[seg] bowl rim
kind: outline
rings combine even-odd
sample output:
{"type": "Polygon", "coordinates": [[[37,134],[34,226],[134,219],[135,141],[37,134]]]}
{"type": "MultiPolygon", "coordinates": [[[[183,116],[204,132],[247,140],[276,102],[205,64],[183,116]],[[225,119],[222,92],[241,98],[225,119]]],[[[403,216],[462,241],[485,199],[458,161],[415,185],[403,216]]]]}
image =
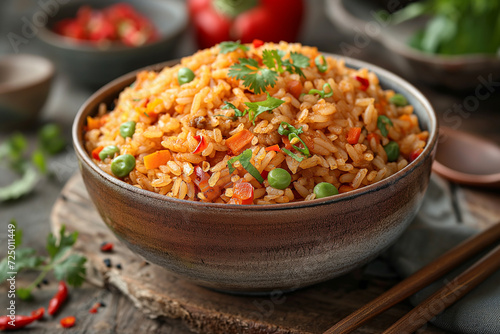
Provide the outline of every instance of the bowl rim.
{"type": "MultiPolygon", "coordinates": [[[[173,30],[163,31],[158,30],[160,36],[157,40],[137,46],[131,47],[118,42],[113,42],[107,43],[102,46],[97,45],[88,40],[79,40],[69,37],[60,35],[52,31],[48,26],[50,22],[48,21],[43,26],[39,27],[39,39],[50,45],[63,49],[72,50],[79,52],[83,51],[92,53],[113,52],[127,51],[134,50],[151,48],[159,45],[171,39],[180,34],[187,28],[188,22],[188,14],[186,9],[182,2],[178,0],[142,0],[141,4],[154,3],[163,4],[165,9],[173,13],[178,23],[173,30]]],[[[79,2],[70,2],[64,6],[80,6],[85,3],[81,1],[79,2]]]]}
{"type": "Polygon", "coordinates": [[[45,72],[38,76],[34,79],[30,78],[29,80],[22,82],[18,84],[11,85],[8,81],[4,83],[0,83],[0,95],[10,94],[16,92],[27,90],[52,80],[55,74],[55,65],[50,59],[43,57],[39,55],[23,53],[24,54],[10,54],[0,57],[0,64],[6,61],[15,62],[19,64],[23,64],[28,61],[31,63],[36,62],[36,67],[43,67],[45,72]]]}
{"type": "Polygon", "coordinates": [[[399,87],[403,87],[416,99],[422,104],[429,126],[429,136],[427,144],[420,155],[401,170],[395,173],[387,178],[370,185],[338,195],[306,201],[272,204],[259,204],[245,205],[214,203],[209,203],[198,201],[183,200],[162,195],[151,191],[138,188],[108,174],[101,169],[92,161],[83,144],[83,133],[84,117],[90,116],[90,111],[95,110],[99,103],[95,102],[112,93],[118,95],[127,85],[134,81],[136,74],[143,70],[153,70],[157,71],[166,66],[172,66],[179,63],[181,59],[176,59],[148,66],[126,74],[106,84],[89,97],[80,108],[75,117],[72,128],[72,136],[73,144],[77,157],[100,177],[105,182],[109,182],[125,191],[137,194],[151,199],[170,202],[188,206],[228,210],[275,211],[306,208],[326,205],[356,198],[360,196],[381,190],[391,186],[399,180],[409,175],[414,169],[423,164],[428,157],[432,158],[436,148],[438,136],[438,121],[434,110],[431,104],[423,94],[413,85],[395,74],[375,65],[363,61],[340,55],[321,51],[323,55],[343,60],[348,68],[366,68],[378,76],[382,75],[387,80],[395,84],[399,87]]]}

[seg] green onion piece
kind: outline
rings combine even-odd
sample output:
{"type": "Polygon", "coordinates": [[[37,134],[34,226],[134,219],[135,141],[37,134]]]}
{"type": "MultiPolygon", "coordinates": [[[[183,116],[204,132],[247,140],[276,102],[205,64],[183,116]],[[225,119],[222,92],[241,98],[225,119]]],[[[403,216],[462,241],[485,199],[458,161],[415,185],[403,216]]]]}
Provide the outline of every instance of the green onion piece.
{"type": "Polygon", "coordinates": [[[323,73],[327,71],[328,67],[328,65],[324,56],[322,55],[315,57],[315,61],[316,67],[317,67],[319,72],[323,73]]]}
{"type": "Polygon", "coordinates": [[[291,146],[294,148],[298,151],[305,155],[305,156],[309,156],[310,154],[310,152],[308,148],[304,142],[298,135],[294,133],[290,133],[288,136],[288,138],[291,142],[293,138],[296,138],[303,144],[304,148],[301,148],[297,146],[293,145],[291,146]]]}
{"type": "Polygon", "coordinates": [[[294,159],[299,162],[303,161],[305,159],[302,157],[298,156],[289,150],[285,148],[282,148],[282,151],[286,153],[288,155],[294,159]]]}
{"type": "Polygon", "coordinates": [[[386,152],[388,161],[391,162],[397,161],[400,151],[399,146],[396,142],[392,141],[391,141],[386,145],[385,144],[384,149],[386,152]]]}
{"type": "Polygon", "coordinates": [[[312,89],[307,93],[312,95],[316,94],[320,95],[321,98],[329,97],[333,96],[333,90],[329,83],[325,83],[322,88],[324,89],[322,90],[312,89]],[[325,91],[327,87],[330,89],[329,93],[325,93],[327,92],[325,91]]]}
{"type": "Polygon", "coordinates": [[[264,180],[257,168],[253,165],[250,161],[252,157],[252,151],[251,149],[247,149],[242,153],[238,156],[234,157],[227,162],[229,171],[231,173],[233,173],[235,169],[234,168],[232,164],[236,162],[236,161],[240,161],[241,164],[243,168],[255,178],[259,183],[263,183],[265,181],[264,180]]]}
{"type": "Polygon", "coordinates": [[[379,115],[377,119],[377,126],[381,133],[384,137],[387,137],[388,133],[387,125],[388,126],[393,126],[393,124],[391,120],[386,116],[384,115],[379,115]]]}
{"type": "Polygon", "coordinates": [[[279,127],[278,129],[278,133],[281,135],[287,135],[287,137],[290,133],[294,133],[298,135],[303,133],[302,127],[301,127],[298,129],[297,129],[290,124],[286,122],[282,121],[284,122],[281,122],[279,127]]]}
{"type": "Polygon", "coordinates": [[[399,107],[403,107],[409,104],[407,100],[403,95],[399,94],[394,94],[389,100],[389,102],[399,107]]]}

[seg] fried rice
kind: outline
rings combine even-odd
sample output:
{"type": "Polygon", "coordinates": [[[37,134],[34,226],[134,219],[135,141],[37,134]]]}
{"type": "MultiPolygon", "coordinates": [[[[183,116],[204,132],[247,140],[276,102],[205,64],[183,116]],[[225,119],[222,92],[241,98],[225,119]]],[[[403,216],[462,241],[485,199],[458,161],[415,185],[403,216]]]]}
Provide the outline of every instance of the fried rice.
{"type": "Polygon", "coordinates": [[[199,51],[193,55],[182,59],[178,65],[167,67],[159,72],[143,71],[138,74],[134,83],[122,91],[111,111],[103,103],[95,117],[88,118],[85,139],[86,148],[96,164],[108,174],[114,175],[111,167],[114,159],[121,155],[130,154],[135,158],[135,167],[122,180],[134,186],[167,196],[185,200],[237,204],[270,204],[314,200],[317,196],[314,189],[317,184],[326,182],[334,185],[341,194],[378,182],[401,170],[422,151],[426,144],[429,133],[421,130],[412,106],[393,103],[394,91],[382,89],[376,75],[366,69],[353,69],[346,67],[343,60],[321,54],[316,48],[282,42],[278,44],[266,43],[258,47],[248,44],[223,53],[221,45],[199,51]],[[265,92],[253,90],[246,81],[230,75],[230,68],[246,59],[254,59],[263,69],[263,50],[279,50],[283,61],[292,60],[292,53],[308,57],[308,63],[298,71],[286,67],[276,68],[276,82],[266,86],[265,92]],[[275,168],[282,168],[291,175],[291,182],[285,189],[278,189],[270,185],[267,174],[275,168]],[[265,101],[270,98],[279,99],[281,104],[276,108],[255,114],[248,111],[249,103],[265,101]],[[177,74],[181,68],[189,68],[194,74],[192,81],[180,85],[177,74]],[[135,123],[135,130],[131,138],[120,135],[120,125],[131,121],[135,123]],[[248,164],[237,159],[249,148],[251,152],[250,165],[256,169],[262,178],[257,177],[248,164]],[[117,146],[117,152],[101,159],[98,152],[111,145],[117,146]],[[283,124],[297,130],[298,136],[281,135],[279,131],[283,124]],[[243,183],[251,184],[251,196],[241,196],[237,188],[243,183]],[[388,158],[387,146],[392,142],[396,143],[399,149],[397,156],[388,158]]]}

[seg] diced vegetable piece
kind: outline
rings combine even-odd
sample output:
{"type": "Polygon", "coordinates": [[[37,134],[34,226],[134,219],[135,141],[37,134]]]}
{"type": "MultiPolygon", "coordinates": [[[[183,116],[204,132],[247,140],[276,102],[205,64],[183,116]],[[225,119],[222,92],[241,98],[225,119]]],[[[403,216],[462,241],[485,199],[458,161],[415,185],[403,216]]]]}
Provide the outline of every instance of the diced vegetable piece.
{"type": "Polygon", "coordinates": [[[272,151],[279,152],[280,150],[280,148],[278,144],[276,144],[271,146],[270,146],[265,149],[267,151],[272,151]]]}
{"type": "Polygon", "coordinates": [[[366,91],[368,88],[370,84],[368,80],[368,79],[358,76],[356,76],[355,79],[361,84],[360,89],[364,91],[366,91]]]}
{"type": "Polygon", "coordinates": [[[87,116],[87,131],[94,130],[94,129],[98,129],[101,127],[101,123],[100,119],[96,118],[93,118],[89,116],[87,116]]]}
{"type": "Polygon", "coordinates": [[[136,122],[132,121],[128,121],[121,124],[119,130],[120,134],[123,138],[132,137],[135,132],[136,122]]]}
{"type": "Polygon", "coordinates": [[[380,144],[380,136],[379,138],[378,134],[374,133],[371,133],[367,135],[368,142],[370,143],[372,139],[375,139],[375,141],[377,145],[380,144]]]}
{"type": "Polygon", "coordinates": [[[226,140],[226,145],[231,151],[234,155],[238,155],[244,148],[244,147],[250,143],[254,136],[253,133],[246,129],[243,130],[235,134],[226,140]]]}
{"type": "Polygon", "coordinates": [[[91,155],[93,156],[91,157],[97,160],[102,160],[99,155],[100,153],[104,148],[103,146],[98,146],[100,147],[97,147],[93,150],[92,151],[91,155]]]}
{"type": "Polygon", "coordinates": [[[321,182],[316,185],[313,190],[315,195],[316,195],[316,198],[322,198],[335,195],[339,193],[337,189],[333,184],[326,182],[321,182]]]}
{"type": "Polygon", "coordinates": [[[298,80],[291,80],[287,82],[287,87],[290,92],[294,97],[298,99],[302,93],[303,87],[302,83],[298,80]]]}
{"type": "Polygon", "coordinates": [[[322,55],[315,57],[315,64],[318,69],[319,72],[323,73],[327,71],[328,67],[328,65],[324,56],[322,55]]]}
{"type": "Polygon", "coordinates": [[[379,115],[377,119],[377,126],[381,133],[384,137],[387,137],[388,133],[387,125],[388,126],[393,126],[393,124],[391,120],[386,116],[384,115],[379,115]]]}
{"type": "Polygon", "coordinates": [[[186,67],[182,67],[184,68],[179,69],[178,74],[178,81],[179,85],[183,85],[183,84],[191,82],[195,77],[195,76],[194,72],[190,69],[186,67]]]}
{"type": "Polygon", "coordinates": [[[264,43],[262,40],[258,39],[254,39],[252,43],[254,48],[257,48],[265,44],[264,43]]]}
{"type": "Polygon", "coordinates": [[[347,136],[347,142],[352,145],[357,144],[359,140],[361,132],[361,128],[359,127],[353,127],[349,129],[347,136]]]}
{"type": "Polygon", "coordinates": [[[423,152],[423,148],[420,148],[415,150],[410,154],[409,159],[410,163],[411,162],[418,158],[419,155],[423,152]]]}
{"type": "Polygon", "coordinates": [[[124,154],[119,156],[114,159],[113,160],[111,164],[111,170],[114,175],[120,178],[122,178],[128,175],[135,167],[136,162],[134,156],[130,154],[124,154]]]}
{"type": "Polygon", "coordinates": [[[289,186],[291,182],[291,175],[285,170],[281,168],[273,168],[269,173],[267,177],[270,186],[274,188],[283,190],[289,186]]]}
{"type": "Polygon", "coordinates": [[[159,167],[159,166],[167,164],[167,162],[171,160],[171,154],[169,150],[160,150],[155,152],[144,157],[144,164],[145,168],[150,169],[154,169],[159,167]]]}
{"type": "Polygon", "coordinates": [[[401,94],[394,94],[389,100],[389,102],[399,107],[402,107],[408,105],[408,102],[406,98],[401,94]]]}
{"type": "Polygon", "coordinates": [[[206,148],[208,145],[206,138],[202,135],[198,135],[193,137],[198,141],[198,144],[196,148],[192,153],[195,154],[199,153],[206,149],[206,148]]]}
{"type": "Polygon", "coordinates": [[[100,153],[99,154],[99,159],[102,160],[106,159],[107,157],[111,157],[115,155],[113,154],[119,153],[119,149],[117,146],[113,145],[109,145],[109,146],[104,147],[100,153]]]}
{"type": "Polygon", "coordinates": [[[386,145],[384,146],[384,150],[385,150],[387,154],[387,158],[389,162],[393,162],[398,160],[399,154],[400,151],[399,146],[396,142],[392,141],[391,141],[386,145]]]}

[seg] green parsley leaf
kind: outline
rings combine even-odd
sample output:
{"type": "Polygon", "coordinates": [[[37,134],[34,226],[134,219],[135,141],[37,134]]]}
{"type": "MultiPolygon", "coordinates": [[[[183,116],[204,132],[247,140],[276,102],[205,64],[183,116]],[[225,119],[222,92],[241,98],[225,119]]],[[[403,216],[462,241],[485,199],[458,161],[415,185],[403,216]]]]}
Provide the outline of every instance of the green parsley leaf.
{"type": "Polygon", "coordinates": [[[263,183],[265,181],[264,180],[257,168],[253,165],[250,161],[252,157],[252,150],[247,148],[244,152],[239,155],[234,157],[227,162],[229,171],[231,173],[233,173],[235,169],[232,164],[239,160],[243,168],[255,178],[259,183],[263,183]]]}
{"type": "Polygon", "coordinates": [[[278,52],[278,50],[271,50],[265,49],[267,50],[264,50],[262,55],[263,63],[270,69],[275,70],[279,73],[281,73],[285,71],[283,69],[282,58],[278,52]]]}
{"type": "Polygon", "coordinates": [[[78,232],[74,232],[66,236],[65,229],[65,225],[63,225],[59,232],[59,242],[57,242],[56,237],[51,233],[48,235],[46,248],[50,256],[53,261],[60,259],[69,251],[76,241],[78,236],[78,232]]]}
{"type": "Polygon", "coordinates": [[[227,41],[219,43],[220,51],[222,54],[226,54],[230,52],[232,52],[238,49],[238,48],[244,51],[248,51],[248,47],[240,43],[239,39],[238,41],[227,41]]]}
{"type": "Polygon", "coordinates": [[[278,77],[278,73],[272,70],[265,68],[260,68],[257,60],[250,58],[239,58],[240,63],[232,65],[229,70],[228,76],[233,77],[239,80],[243,80],[243,84],[251,90],[256,94],[259,94],[265,91],[266,87],[269,86],[274,87],[278,77]]]}
{"type": "Polygon", "coordinates": [[[269,112],[280,106],[285,101],[270,96],[270,94],[266,91],[267,96],[267,100],[256,102],[247,102],[243,103],[248,107],[249,118],[255,125],[255,120],[257,116],[264,112],[269,111],[269,112]]]}
{"type": "Polygon", "coordinates": [[[283,61],[283,65],[285,66],[287,71],[291,73],[296,73],[303,77],[305,77],[304,73],[302,72],[301,68],[305,68],[309,66],[310,60],[307,56],[301,54],[296,52],[291,52],[290,55],[290,59],[287,59],[283,61]]]}
{"type": "Polygon", "coordinates": [[[86,258],[80,255],[76,254],[71,254],[65,259],[54,266],[54,275],[57,280],[63,280],[67,281],[69,285],[76,286],[81,286],[85,279],[86,269],[84,265],[86,261],[86,258]]]}

